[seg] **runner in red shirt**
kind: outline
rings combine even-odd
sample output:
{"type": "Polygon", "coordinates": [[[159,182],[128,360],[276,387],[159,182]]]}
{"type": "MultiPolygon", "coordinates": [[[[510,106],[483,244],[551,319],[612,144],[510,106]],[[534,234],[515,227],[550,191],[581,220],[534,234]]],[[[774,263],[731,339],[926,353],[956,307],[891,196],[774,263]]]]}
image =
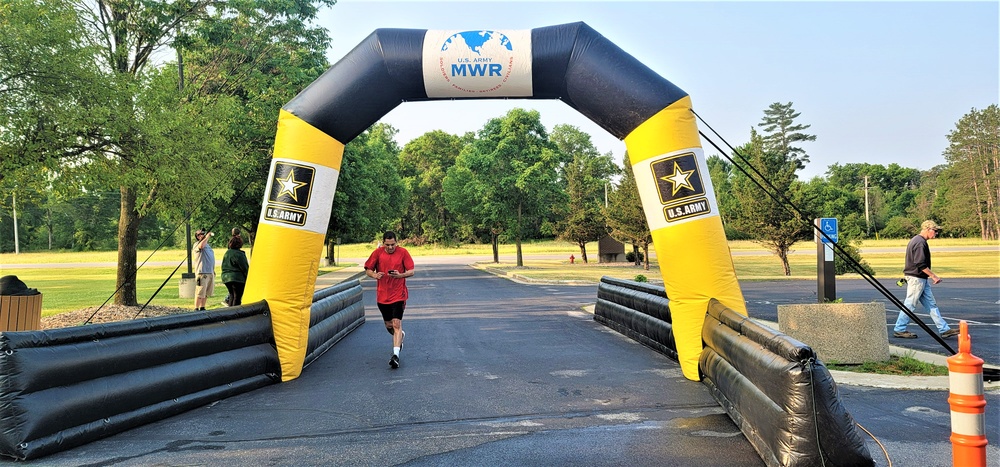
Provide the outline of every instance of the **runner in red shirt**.
{"type": "Polygon", "coordinates": [[[386,231],[383,237],[382,246],[373,251],[364,266],[366,275],[377,281],[377,304],[383,318],[387,331],[393,335],[393,354],[388,364],[394,369],[399,367],[399,353],[402,347],[405,336],[401,326],[401,322],[408,294],[405,278],[413,276],[414,272],[414,263],[412,258],[405,248],[398,246],[395,232],[386,231]]]}

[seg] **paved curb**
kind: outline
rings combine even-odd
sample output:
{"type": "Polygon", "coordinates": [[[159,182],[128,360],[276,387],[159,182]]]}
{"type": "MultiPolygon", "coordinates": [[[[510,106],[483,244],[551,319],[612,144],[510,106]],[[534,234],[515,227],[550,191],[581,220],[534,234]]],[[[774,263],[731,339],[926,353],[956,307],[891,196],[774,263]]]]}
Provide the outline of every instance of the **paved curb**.
{"type": "MultiPolygon", "coordinates": [[[[896,389],[911,389],[950,390],[949,376],[916,376],[890,375],[834,370],[829,370],[837,383],[859,386],[896,389]]],[[[942,355],[890,345],[889,347],[890,355],[899,356],[906,356],[923,362],[948,367],[947,357],[942,355]]],[[[984,391],[1000,391],[1000,381],[988,382],[984,381],[984,391]]],[[[779,330],[778,323],[762,320],[754,320],[775,330],[779,330]]],[[[996,367],[986,363],[985,367],[996,367]]]]}

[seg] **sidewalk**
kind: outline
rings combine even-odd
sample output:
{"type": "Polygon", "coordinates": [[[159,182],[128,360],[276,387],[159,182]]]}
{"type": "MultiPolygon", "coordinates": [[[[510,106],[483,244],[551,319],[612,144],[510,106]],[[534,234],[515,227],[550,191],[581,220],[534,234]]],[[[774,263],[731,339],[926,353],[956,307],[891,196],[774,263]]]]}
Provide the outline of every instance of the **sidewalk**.
{"type": "MultiPolygon", "coordinates": [[[[835,381],[841,384],[881,388],[898,389],[950,390],[949,376],[916,376],[890,375],[833,370],[829,370],[835,381]]],[[[923,362],[948,367],[947,356],[891,345],[888,352],[893,356],[906,356],[923,362]]],[[[984,380],[984,391],[1000,390],[1000,381],[988,382],[984,380]]],[[[775,330],[779,330],[779,323],[756,319],[758,323],[775,330]]],[[[984,367],[997,367],[987,363],[984,367]]]]}
{"type": "Polygon", "coordinates": [[[323,289],[343,282],[365,278],[365,274],[363,266],[359,265],[352,266],[318,276],[316,281],[315,290],[323,289]]]}

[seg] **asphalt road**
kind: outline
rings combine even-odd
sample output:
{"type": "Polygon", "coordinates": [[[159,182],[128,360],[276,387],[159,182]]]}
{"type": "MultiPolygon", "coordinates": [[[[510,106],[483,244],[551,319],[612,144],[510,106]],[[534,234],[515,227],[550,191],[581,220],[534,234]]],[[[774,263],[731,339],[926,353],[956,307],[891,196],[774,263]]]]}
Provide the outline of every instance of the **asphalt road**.
{"type": "Polygon", "coordinates": [[[754,466],[764,463],[702,384],[684,379],[677,363],[595,322],[581,307],[595,301],[596,287],[522,285],[470,268],[464,263],[417,264],[417,276],[408,280],[411,296],[403,321],[407,335],[399,370],[387,367],[392,345],[374,302],[374,282],[365,280],[366,323],[305,370],[301,378],[234,397],[24,465],[68,466],[209,465],[217,466],[284,465],[658,465],[754,466]]]}
{"type": "MultiPolygon", "coordinates": [[[[271,465],[587,465],[746,466],[763,464],[746,439],[700,383],[686,380],[675,362],[596,323],[581,307],[595,302],[597,286],[522,285],[467,267],[468,258],[426,258],[417,263],[418,275],[409,280],[411,295],[404,320],[407,337],[400,370],[388,369],[391,344],[375,305],[373,281],[364,281],[367,322],[306,369],[301,378],[234,397],[39,460],[18,465],[73,466],[203,465],[224,466],[271,465]]],[[[839,386],[844,406],[870,435],[861,435],[879,465],[951,465],[950,418],[946,392],[839,386]]],[[[752,315],[763,314],[777,302],[816,295],[814,283],[743,283],[752,315]]],[[[990,460],[1000,457],[1000,391],[987,393],[987,432],[990,460]]],[[[847,299],[851,286],[837,285],[847,299]]]]}
{"type": "MultiPolygon", "coordinates": [[[[962,319],[967,322],[972,340],[972,353],[992,364],[1000,364],[1000,279],[947,278],[932,287],[933,293],[944,318],[954,329],[962,319]]],[[[813,280],[769,280],[765,281],[744,281],[740,283],[748,309],[748,314],[754,318],[777,322],[777,306],[781,304],[817,303],[817,282],[813,280]]],[[[860,279],[838,280],[836,284],[837,297],[851,303],[879,302],[885,304],[887,333],[891,336],[900,309],[867,281],[860,279]]],[[[920,336],[915,339],[890,338],[890,344],[911,349],[925,351],[947,356],[952,354],[917,324],[911,323],[908,329],[920,336]]],[[[895,278],[884,278],[877,281],[902,303],[905,296],[905,287],[895,286],[895,278]]],[[[922,306],[918,305],[916,311],[917,316],[932,329],[936,329],[928,313],[922,306]]],[[[957,337],[944,340],[957,352],[957,337]]],[[[845,328],[839,332],[851,332],[845,328]]]]}

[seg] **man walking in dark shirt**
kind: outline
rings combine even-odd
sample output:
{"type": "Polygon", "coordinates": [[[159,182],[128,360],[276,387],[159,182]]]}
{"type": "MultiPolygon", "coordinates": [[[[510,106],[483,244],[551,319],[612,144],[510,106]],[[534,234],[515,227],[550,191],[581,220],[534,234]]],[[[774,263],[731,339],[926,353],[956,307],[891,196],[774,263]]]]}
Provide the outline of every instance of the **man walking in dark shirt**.
{"type": "MultiPolygon", "coordinates": [[[[904,271],[907,289],[904,305],[908,310],[913,310],[915,303],[919,301],[928,311],[942,338],[949,338],[959,334],[958,329],[951,329],[942,317],[931,289],[931,284],[937,284],[941,282],[941,278],[931,270],[931,254],[926,240],[938,237],[941,227],[931,220],[925,220],[921,226],[921,232],[910,240],[906,249],[904,271]]],[[[900,311],[894,327],[893,337],[900,338],[917,338],[916,334],[905,330],[911,320],[904,311],[900,311]]]]}

